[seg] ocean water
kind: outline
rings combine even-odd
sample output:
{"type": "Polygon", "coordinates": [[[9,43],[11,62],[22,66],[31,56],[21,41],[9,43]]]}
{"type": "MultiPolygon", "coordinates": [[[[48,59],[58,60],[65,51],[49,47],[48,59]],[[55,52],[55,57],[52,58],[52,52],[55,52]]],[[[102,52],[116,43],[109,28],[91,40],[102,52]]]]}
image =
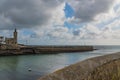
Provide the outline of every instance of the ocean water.
{"type": "Polygon", "coordinates": [[[97,50],[86,52],[69,53],[50,54],[46,54],[34,55],[28,55],[16,56],[12,56],[0,57],[0,80],[36,80],[42,76],[48,74],[57,70],[65,67],[80,61],[90,58],[98,56],[100,56],[113,53],[120,52],[120,46],[95,46],[96,49],[99,49],[97,50]],[[28,70],[31,69],[31,71],[28,70]]]}

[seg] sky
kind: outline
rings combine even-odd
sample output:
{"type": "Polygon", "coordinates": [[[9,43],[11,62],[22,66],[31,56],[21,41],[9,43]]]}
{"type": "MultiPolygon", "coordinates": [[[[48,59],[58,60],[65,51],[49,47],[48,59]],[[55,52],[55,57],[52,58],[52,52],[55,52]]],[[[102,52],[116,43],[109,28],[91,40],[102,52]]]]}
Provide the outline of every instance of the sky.
{"type": "Polygon", "coordinates": [[[22,44],[37,45],[120,45],[120,0],[0,0],[0,35],[3,36],[8,37],[12,37],[12,33],[15,28],[17,28],[18,32],[18,42],[22,44]]]}

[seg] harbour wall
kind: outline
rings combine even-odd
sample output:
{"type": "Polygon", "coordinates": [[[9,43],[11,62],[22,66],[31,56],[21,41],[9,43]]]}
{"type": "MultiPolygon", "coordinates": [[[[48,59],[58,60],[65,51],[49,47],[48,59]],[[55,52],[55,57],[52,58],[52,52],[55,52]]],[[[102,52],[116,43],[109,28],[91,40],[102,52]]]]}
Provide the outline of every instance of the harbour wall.
{"type": "Polygon", "coordinates": [[[93,46],[33,46],[35,47],[31,46],[24,46],[26,47],[22,47],[19,49],[12,49],[0,50],[0,55],[4,56],[5,55],[18,55],[33,54],[52,54],[64,52],[78,52],[89,51],[93,51],[94,50],[93,46]]]}
{"type": "Polygon", "coordinates": [[[43,77],[42,77],[39,79],[37,80],[119,80],[120,78],[120,53],[113,53],[115,54],[111,54],[98,57],[88,59],[77,63],[64,68],[56,71],[43,77]]]}
{"type": "Polygon", "coordinates": [[[48,53],[51,52],[49,53],[56,52],[56,53],[63,52],[80,52],[89,51],[93,51],[94,50],[93,46],[50,46],[46,47],[42,46],[44,47],[37,47],[33,48],[36,50],[36,53],[43,53],[41,52],[45,53],[44,52],[48,53]]]}

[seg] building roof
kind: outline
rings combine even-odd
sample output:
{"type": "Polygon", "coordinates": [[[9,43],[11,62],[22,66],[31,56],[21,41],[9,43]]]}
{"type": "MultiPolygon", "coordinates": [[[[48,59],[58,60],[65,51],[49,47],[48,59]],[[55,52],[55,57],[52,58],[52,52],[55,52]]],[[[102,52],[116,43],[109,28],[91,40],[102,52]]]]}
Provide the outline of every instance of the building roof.
{"type": "Polygon", "coordinates": [[[14,40],[14,38],[5,38],[5,40],[14,40]]]}

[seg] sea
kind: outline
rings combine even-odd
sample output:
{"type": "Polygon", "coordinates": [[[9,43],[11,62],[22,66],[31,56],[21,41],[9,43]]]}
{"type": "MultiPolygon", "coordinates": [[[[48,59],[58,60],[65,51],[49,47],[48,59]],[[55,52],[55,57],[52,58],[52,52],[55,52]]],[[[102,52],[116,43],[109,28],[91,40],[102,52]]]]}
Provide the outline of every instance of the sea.
{"type": "Polygon", "coordinates": [[[119,52],[120,52],[120,46],[115,46],[115,45],[113,46],[95,46],[93,47],[97,50],[86,52],[78,52],[66,53],[50,54],[45,54],[33,55],[29,55],[13,56],[6,56],[0,57],[0,80],[37,80],[41,77],[48,74],[65,67],[78,62],[82,61],[86,59],[95,57],[109,54],[113,54],[119,52]]]}

